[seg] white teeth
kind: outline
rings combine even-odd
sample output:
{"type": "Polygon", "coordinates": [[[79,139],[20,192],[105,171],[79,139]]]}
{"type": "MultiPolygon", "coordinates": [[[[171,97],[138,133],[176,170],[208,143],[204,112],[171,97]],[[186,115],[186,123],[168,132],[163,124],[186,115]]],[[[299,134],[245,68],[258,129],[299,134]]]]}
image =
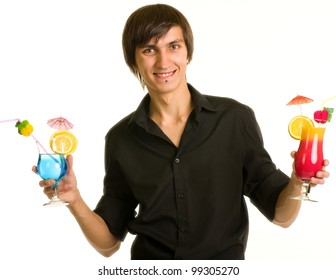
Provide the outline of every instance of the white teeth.
{"type": "Polygon", "coordinates": [[[168,73],[156,74],[161,77],[166,77],[172,74],[172,72],[168,73]]]}

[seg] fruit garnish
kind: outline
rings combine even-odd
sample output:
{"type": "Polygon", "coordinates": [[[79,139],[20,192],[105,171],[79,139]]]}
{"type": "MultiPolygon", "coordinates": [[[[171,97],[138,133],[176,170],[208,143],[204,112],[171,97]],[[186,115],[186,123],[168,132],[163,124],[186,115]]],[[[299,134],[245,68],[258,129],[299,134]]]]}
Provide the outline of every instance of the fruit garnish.
{"type": "Polygon", "coordinates": [[[314,125],[313,121],[309,118],[305,116],[301,115],[297,115],[299,116],[296,116],[289,122],[288,129],[289,134],[292,138],[297,140],[301,140],[301,136],[303,128],[306,127],[311,126],[309,127],[314,127],[314,125]]]}
{"type": "Polygon", "coordinates": [[[58,154],[62,154],[67,155],[74,153],[77,147],[78,143],[76,136],[72,133],[68,131],[64,130],[63,130],[55,132],[51,135],[50,142],[50,147],[52,151],[58,154]]]}
{"type": "Polygon", "coordinates": [[[26,120],[22,121],[17,121],[15,127],[19,128],[18,129],[18,133],[22,135],[27,137],[31,135],[33,131],[34,130],[32,125],[26,120]]]}
{"type": "Polygon", "coordinates": [[[329,113],[327,110],[319,110],[314,112],[314,119],[317,123],[321,123],[323,124],[327,122],[329,113]]]}
{"type": "Polygon", "coordinates": [[[328,117],[327,122],[330,122],[332,117],[333,111],[334,113],[334,108],[325,107],[322,109],[328,111],[328,117]]]}

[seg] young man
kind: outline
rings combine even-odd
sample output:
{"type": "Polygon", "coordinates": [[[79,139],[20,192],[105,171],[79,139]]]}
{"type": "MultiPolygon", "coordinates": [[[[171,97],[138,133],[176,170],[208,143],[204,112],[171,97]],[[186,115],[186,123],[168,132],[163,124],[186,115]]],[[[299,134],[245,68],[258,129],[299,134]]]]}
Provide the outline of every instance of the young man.
{"type": "MultiPolygon", "coordinates": [[[[148,91],[137,110],[112,127],[106,136],[104,194],[93,212],[85,203],[78,190],[75,175],[72,168],[73,158],[68,155],[69,172],[59,185],[59,196],[69,202],[69,208],[91,245],[104,256],[109,256],[117,251],[127,232],[137,235],[131,250],[131,259],[243,259],[248,235],[248,217],[244,196],[249,197],[253,204],[271,221],[286,228],[295,220],[300,208],[300,202],[288,198],[300,193],[301,182],[297,179],[294,172],[289,177],[276,168],[264,147],[261,134],[253,112],[249,107],[228,98],[203,95],[186,82],[187,65],[191,62],[193,51],[193,36],[188,21],[179,11],[168,5],[157,4],[145,6],[135,11],[126,23],[123,35],[123,46],[126,63],[148,91]],[[139,213],[134,212],[139,205],[139,213]]],[[[322,170],[311,180],[313,184],[323,184],[329,173],[322,170]]],[[[47,180],[39,182],[49,197],[52,193],[50,186],[55,182],[47,180]]]]}

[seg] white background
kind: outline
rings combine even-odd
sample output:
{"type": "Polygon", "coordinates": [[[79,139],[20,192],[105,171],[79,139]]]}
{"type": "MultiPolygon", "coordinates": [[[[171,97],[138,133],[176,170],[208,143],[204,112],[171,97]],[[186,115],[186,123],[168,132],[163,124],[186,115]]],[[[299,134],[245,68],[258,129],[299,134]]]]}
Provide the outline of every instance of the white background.
{"type": "MultiPolygon", "coordinates": [[[[108,129],[123,117],[135,109],[145,93],[124,63],[121,45],[121,33],[127,18],[137,7],[158,1],[66,0],[53,1],[39,0],[5,0],[0,2],[0,120],[17,118],[29,120],[35,127],[34,135],[48,148],[48,138],[55,131],[46,125],[48,119],[60,116],[67,117],[75,126],[72,132],[79,138],[79,146],[74,155],[74,166],[81,193],[90,207],[94,208],[102,192],[104,137],[108,129]]],[[[278,167],[290,175],[292,162],[290,151],[297,149],[298,142],[288,137],[287,126],[289,120],[300,113],[299,106],[285,106],[298,93],[312,98],[315,102],[301,106],[304,114],[311,116],[313,111],[320,109],[323,101],[336,94],[335,76],[336,72],[336,3],[332,0],[223,0],[191,1],[190,0],[162,1],[173,5],[185,14],[193,28],[195,39],[195,54],[188,70],[188,81],[203,93],[231,97],[251,106],[255,112],[264,136],[265,145],[278,167]]],[[[37,151],[33,139],[20,136],[12,123],[0,123],[1,224],[0,237],[1,275],[6,275],[6,279],[36,276],[50,279],[88,276],[84,279],[98,279],[97,270],[104,265],[128,265],[130,244],[133,237],[128,236],[120,251],[109,259],[103,258],[90,247],[75,221],[66,208],[46,209],[41,206],[47,199],[38,186],[39,178],[29,170],[37,161],[37,151]]],[[[250,234],[246,255],[247,262],[238,264],[260,276],[269,265],[278,276],[290,266],[304,275],[313,275],[310,271],[328,270],[335,259],[336,244],[333,238],[336,234],[334,214],[336,210],[335,166],[336,158],[336,116],[328,126],[325,137],[325,157],[329,159],[331,176],[325,184],[312,190],[311,196],[318,199],[318,203],[304,203],[298,218],[290,228],[282,229],[270,223],[250,204],[250,234]]],[[[327,105],[336,108],[336,100],[327,105]]]]}

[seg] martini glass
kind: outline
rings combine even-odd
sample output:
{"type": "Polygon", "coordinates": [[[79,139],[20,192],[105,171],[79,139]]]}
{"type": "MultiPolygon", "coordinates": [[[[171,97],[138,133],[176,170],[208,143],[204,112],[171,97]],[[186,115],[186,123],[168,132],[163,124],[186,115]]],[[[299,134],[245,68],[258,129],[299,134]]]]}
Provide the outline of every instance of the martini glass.
{"type": "Polygon", "coordinates": [[[323,162],[324,158],[323,153],[323,140],[325,131],[325,127],[304,126],[302,129],[300,144],[295,156],[294,164],[296,173],[298,177],[302,180],[302,191],[300,196],[294,197],[290,197],[293,199],[306,201],[317,202],[316,200],[310,198],[309,195],[311,185],[310,182],[311,178],[315,176],[317,172],[323,169],[323,162]]]}
{"type": "Polygon", "coordinates": [[[54,193],[50,201],[44,204],[44,206],[51,206],[68,205],[68,202],[62,200],[58,197],[57,190],[58,185],[61,180],[67,173],[68,167],[67,162],[63,154],[45,154],[39,153],[38,161],[37,166],[37,172],[43,180],[53,179],[57,182],[51,187],[54,191],[54,193]]]}

